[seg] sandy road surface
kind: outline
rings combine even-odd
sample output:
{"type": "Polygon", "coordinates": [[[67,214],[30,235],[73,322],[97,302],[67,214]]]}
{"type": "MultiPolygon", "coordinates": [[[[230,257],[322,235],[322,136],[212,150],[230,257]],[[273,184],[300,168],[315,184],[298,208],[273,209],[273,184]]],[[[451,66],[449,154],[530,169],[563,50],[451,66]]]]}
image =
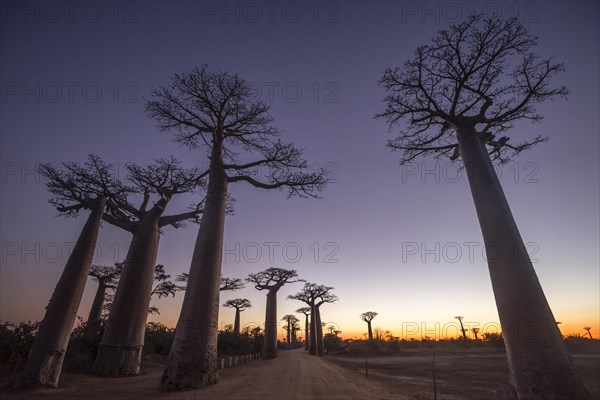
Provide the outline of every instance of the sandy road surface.
{"type": "Polygon", "coordinates": [[[38,389],[22,393],[6,392],[0,393],[2,399],[95,399],[160,399],[245,400],[287,400],[322,399],[327,400],[408,399],[382,384],[329,362],[321,358],[307,355],[303,350],[280,351],[277,359],[266,361],[259,360],[233,368],[221,371],[221,382],[217,385],[198,390],[170,393],[158,393],[158,384],[162,370],[158,365],[147,367],[147,373],[136,377],[122,378],[103,378],[87,375],[65,374],[59,389],[38,389]]]}

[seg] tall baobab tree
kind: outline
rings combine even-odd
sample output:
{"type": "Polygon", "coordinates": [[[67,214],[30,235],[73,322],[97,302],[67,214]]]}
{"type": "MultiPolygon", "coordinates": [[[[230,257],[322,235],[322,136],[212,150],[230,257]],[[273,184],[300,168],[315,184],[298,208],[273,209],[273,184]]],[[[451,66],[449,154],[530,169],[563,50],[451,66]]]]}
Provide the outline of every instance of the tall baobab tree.
{"type": "Polygon", "coordinates": [[[361,314],[360,316],[361,320],[362,320],[367,323],[368,327],[368,340],[373,340],[373,337],[371,321],[379,314],[377,312],[369,311],[366,312],[361,314]]]}
{"type": "Polygon", "coordinates": [[[297,271],[272,267],[258,273],[250,274],[246,281],[253,284],[257,290],[267,290],[267,297],[265,321],[265,327],[263,353],[265,359],[277,358],[277,291],[286,284],[298,282],[303,280],[297,278],[297,271]]]}
{"type": "Polygon", "coordinates": [[[108,289],[115,289],[121,274],[122,268],[122,263],[116,263],[110,266],[102,265],[92,265],[88,275],[95,279],[98,283],[98,285],[87,321],[88,325],[96,324],[100,322],[106,299],[106,293],[108,289]]]}
{"type": "Polygon", "coordinates": [[[255,101],[253,87],[238,75],[218,70],[210,70],[205,64],[187,73],[173,75],[169,85],[152,91],[151,98],[145,105],[149,116],[155,119],[160,130],[173,133],[175,141],[193,148],[204,148],[209,158],[209,168],[207,197],[189,272],[189,280],[175,334],[161,383],[164,390],[177,390],[200,387],[218,382],[216,352],[217,344],[219,293],[219,279],[221,272],[222,247],[228,188],[231,183],[244,182],[257,188],[287,190],[289,196],[316,197],[326,184],[329,172],[325,170],[309,171],[308,164],[302,157],[302,151],[289,144],[282,143],[266,104],[255,101]]]}
{"type": "Polygon", "coordinates": [[[292,343],[293,341],[295,345],[295,340],[292,340],[295,334],[295,329],[297,325],[298,320],[295,316],[291,314],[287,314],[282,317],[282,321],[286,321],[286,326],[283,328],[286,330],[287,336],[286,341],[287,339],[287,345],[288,349],[294,348],[292,347],[292,343]]]}
{"type": "Polygon", "coordinates": [[[18,377],[15,385],[21,389],[40,385],[56,387],[59,379],[63,360],[81,300],[90,268],[102,219],[108,200],[124,195],[127,190],[114,176],[112,166],[106,164],[96,156],[90,155],[84,164],[63,163],[61,168],[48,164],[40,165],[39,172],[46,180],[46,185],[52,196],[50,202],[62,215],[73,216],[85,209],[91,210],[49,302],[24,368],[18,377]]]}
{"type": "Polygon", "coordinates": [[[174,215],[164,215],[168,205],[174,197],[188,193],[197,193],[204,185],[204,172],[197,168],[187,169],[180,167],[178,160],[171,158],[155,160],[154,164],[143,166],[132,164],[128,165],[128,180],[139,193],[144,194],[137,208],[131,198],[121,197],[107,202],[108,213],[103,216],[104,220],[131,233],[133,237],[125,259],[122,272],[109,313],[105,330],[93,367],[93,372],[100,375],[135,375],[139,373],[148,311],[152,294],[158,248],[162,228],[169,226],[180,227],[184,221],[196,222],[202,211],[200,202],[189,211],[174,215]]]}
{"type": "Polygon", "coordinates": [[[536,113],[536,106],[544,101],[569,95],[565,86],[554,86],[552,80],[566,68],[551,58],[543,59],[533,52],[538,40],[517,18],[502,19],[471,16],[464,21],[438,33],[429,44],[418,47],[413,58],[407,61],[402,68],[386,69],[379,83],[386,91],[386,110],[375,117],[386,119],[390,129],[400,125],[402,130],[398,137],[388,142],[388,146],[403,153],[402,162],[406,163],[421,155],[432,154],[438,157],[449,155],[452,160],[462,158],[486,248],[488,266],[509,359],[513,396],[522,399],[589,399],[589,395],[578,376],[563,341],[493,166],[493,161],[506,162],[510,157],[546,140],[543,136],[522,139],[520,143],[513,143],[508,136],[497,136],[509,131],[519,119],[537,123],[543,117],[536,113]]]}
{"type": "Polygon", "coordinates": [[[594,340],[593,339],[591,332],[591,327],[587,326],[582,328],[585,330],[586,330],[590,338],[590,339],[594,340]]]}
{"type": "Polygon", "coordinates": [[[464,327],[463,322],[464,317],[462,316],[455,316],[454,318],[458,320],[460,324],[461,328],[462,336],[463,336],[463,340],[467,340],[467,338],[466,331],[464,327]]]}
{"type": "Polygon", "coordinates": [[[235,298],[237,299],[227,300],[224,304],[225,307],[234,308],[235,310],[234,331],[236,334],[240,334],[240,313],[251,307],[251,302],[247,299],[235,298]]]}
{"type": "Polygon", "coordinates": [[[305,338],[305,350],[309,350],[309,318],[308,318],[311,313],[311,308],[309,307],[301,307],[296,310],[297,313],[301,313],[304,314],[305,318],[305,330],[304,328],[305,334],[304,333],[305,338]]]}
{"type": "Polygon", "coordinates": [[[310,307],[310,333],[309,354],[323,356],[324,354],[324,349],[322,327],[320,313],[320,306],[326,303],[333,303],[339,299],[329,292],[334,288],[314,283],[306,283],[300,292],[287,297],[291,299],[302,301],[310,307]]]}
{"type": "Polygon", "coordinates": [[[479,328],[475,327],[476,328],[472,328],[471,330],[473,333],[475,337],[475,340],[478,340],[478,334],[480,330],[479,328]]]}

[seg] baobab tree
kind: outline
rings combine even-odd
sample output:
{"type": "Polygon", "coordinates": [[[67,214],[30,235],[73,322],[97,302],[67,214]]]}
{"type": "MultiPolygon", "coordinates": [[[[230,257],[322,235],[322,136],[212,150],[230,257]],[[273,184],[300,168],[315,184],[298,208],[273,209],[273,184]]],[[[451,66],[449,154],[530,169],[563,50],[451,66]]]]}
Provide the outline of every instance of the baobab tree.
{"type": "Polygon", "coordinates": [[[471,330],[473,333],[475,337],[475,340],[478,340],[478,334],[480,330],[481,329],[474,327],[476,328],[472,328],[471,330]]]}
{"type": "Polygon", "coordinates": [[[460,324],[461,328],[462,336],[463,336],[463,340],[467,340],[467,338],[466,331],[464,327],[463,322],[464,317],[462,316],[455,316],[454,318],[458,320],[460,324]]]}
{"type": "Polygon", "coordinates": [[[200,387],[218,382],[216,352],[217,344],[219,293],[224,225],[228,188],[231,183],[244,182],[257,188],[287,190],[288,197],[316,197],[326,184],[329,172],[323,169],[311,171],[300,150],[292,145],[281,142],[279,132],[272,124],[273,119],[266,104],[255,100],[253,86],[237,75],[218,70],[210,70],[205,64],[187,73],[173,75],[169,85],[151,91],[151,98],[145,105],[149,116],[155,119],[160,130],[174,133],[174,141],[192,148],[204,148],[208,156],[209,166],[207,197],[189,272],[189,281],[161,384],[164,390],[177,390],[200,387]]]}
{"type": "Polygon", "coordinates": [[[297,271],[272,267],[258,273],[250,274],[246,281],[253,284],[258,291],[267,290],[267,297],[265,321],[265,327],[263,353],[265,359],[277,358],[277,293],[285,284],[299,282],[304,280],[297,279],[297,271]]]}
{"type": "Polygon", "coordinates": [[[39,172],[46,180],[46,185],[52,196],[50,202],[62,215],[75,216],[86,209],[91,211],[69,257],[50,300],[24,368],[18,377],[15,386],[21,388],[26,388],[40,385],[57,387],[64,357],[91,265],[100,227],[107,202],[124,195],[128,189],[115,179],[112,166],[104,163],[99,157],[90,155],[84,164],[70,163],[63,163],[62,168],[48,164],[40,165],[39,172]]]}
{"type": "Polygon", "coordinates": [[[362,320],[367,323],[368,329],[368,340],[373,340],[372,327],[371,322],[378,314],[377,312],[369,311],[365,312],[360,315],[361,320],[362,320]]]}
{"type": "MultiPolygon", "coordinates": [[[[151,298],[156,296],[160,299],[169,296],[174,297],[177,291],[183,290],[185,288],[178,285],[169,279],[172,277],[166,273],[163,265],[159,264],[154,267],[154,286],[151,292],[151,298]]],[[[95,274],[105,277],[112,276],[111,284],[105,285],[107,289],[115,290],[123,267],[123,263],[115,263],[115,266],[100,266],[92,265],[92,270],[96,268],[98,272],[95,274]]],[[[100,319],[102,310],[110,312],[114,299],[114,295],[106,293],[106,290],[102,291],[99,284],[90,313],[98,313],[97,308],[100,304],[100,310],[98,316],[100,319]],[[103,293],[103,297],[99,297],[99,293],[103,293]]],[[[158,307],[150,305],[147,313],[154,314],[160,314],[158,307]]],[[[93,274],[90,271],[90,276],[93,274]]]]}
{"type": "Polygon", "coordinates": [[[289,349],[293,348],[291,343],[295,344],[295,340],[291,339],[295,336],[295,329],[299,320],[295,316],[291,314],[287,314],[282,317],[282,321],[286,321],[286,326],[284,326],[285,331],[286,329],[287,337],[287,345],[288,349],[289,349]]]}
{"type": "Polygon", "coordinates": [[[203,187],[206,173],[197,168],[188,169],[180,167],[180,162],[172,157],[155,160],[154,164],[143,166],[132,164],[127,166],[128,180],[138,193],[143,194],[139,206],[134,206],[134,199],[123,196],[117,199],[110,199],[107,203],[108,212],[102,218],[107,222],[131,233],[133,237],[124,262],[122,275],[119,281],[108,317],[106,326],[92,370],[96,374],[108,376],[121,375],[135,375],[139,373],[148,311],[152,294],[157,254],[162,229],[167,226],[181,227],[184,221],[197,222],[202,210],[200,202],[189,211],[174,215],[164,215],[168,205],[174,197],[188,193],[198,193],[203,187]]]}
{"type": "Polygon", "coordinates": [[[224,304],[225,307],[234,308],[235,310],[234,331],[236,334],[240,334],[240,313],[251,307],[251,302],[247,299],[235,298],[237,299],[227,300],[224,304]]]}
{"type": "Polygon", "coordinates": [[[387,120],[390,130],[400,125],[402,131],[398,137],[388,142],[390,149],[402,151],[402,163],[406,163],[422,155],[449,156],[452,161],[462,158],[486,248],[487,261],[509,361],[513,397],[521,399],[589,399],[589,395],[578,376],[563,341],[493,166],[493,162],[507,162],[510,157],[545,141],[546,137],[523,138],[519,143],[510,142],[510,136],[498,136],[512,129],[517,120],[537,122],[543,118],[536,111],[536,106],[544,101],[567,96],[567,88],[552,84],[555,77],[565,69],[563,64],[554,62],[552,58],[543,59],[533,52],[538,40],[516,17],[504,20],[474,15],[460,23],[438,33],[429,44],[418,47],[413,58],[407,61],[403,67],[386,69],[379,83],[386,91],[386,109],[375,117],[387,120]]]}
{"type": "Polygon", "coordinates": [[[310,333],[309,354],[323,356],[324,350],[322,326],[320,314],[320,307],[326,303],[332,303],[338,300],[338,297],[329,292],[334,288],[314,283],[306,283],[301,291],[287,298],[302,301],[310,307],[310,333]]]}
{"type": "Polygon", "coordinates": [[[301,307],[296,310],[297,313],[301,313],[305,315],[305,350],[309,350],[309,320],[308,318],[311,313],[311,308],[309,307],[301,307]]]}
{"type": "Polygon", "coordinates": [[[87,321],[88,326],[96,324],[100,322],[105,303],[107,290],[111,289],[115,289],[121,274],[122,268],[122,263],[116,263],[113,265],[92,265],[88,275],[97,281],[98,285],[87,321]]]}
{"type": "Polygon", "coordinates": [[[582,328],[585,330],[586,330],[590,338],[590,339],[594,340],[593,339],[591,332],[591,327],[587,326],[582,328]]]}

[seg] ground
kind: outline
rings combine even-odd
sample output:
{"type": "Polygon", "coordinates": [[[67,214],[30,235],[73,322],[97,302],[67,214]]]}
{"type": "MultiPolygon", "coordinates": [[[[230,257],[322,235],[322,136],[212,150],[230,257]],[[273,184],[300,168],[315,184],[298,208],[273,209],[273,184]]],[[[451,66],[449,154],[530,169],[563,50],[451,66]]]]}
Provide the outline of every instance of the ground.
{"type": "MultiPolygon", "coordinates": [[[[301,349],[290,351],[280,351],[277,359],[265,361],[259,360],[220,371],[221,382],[217,385],[202,389],[173,393],[158,392],[158,384],[163,367],[157,363],[145,363],[141,376],[124,378],[104,378],[83,374],[63,374],[59,389],[38,389],[22,392],[0,391],[0,398],[7,399],[31,400],[40,398],[49,399],[94,399],[172,399],[183,400],[199,398],[206,400],[261,400],[324,399],[328,400],[405,399],[433,399],[433,390],[431,374],[432,357],[428,354],[419,353],[372,357],[368,357],[369,377],[365,376],[365,355],[318,358],[307,354],[301,349]]],[[[482,399],[494,399],[493,388],[509,381],[505,356],[498,354],[438,354],[436,358],[436,371],[438,399],[451,400],[482,399]]],[[[600,388],[595,375],[600,372],[600,356],[576,357],[575,361],[587,385],[593,393],[594,399],[598,399],[600,388]]]]}

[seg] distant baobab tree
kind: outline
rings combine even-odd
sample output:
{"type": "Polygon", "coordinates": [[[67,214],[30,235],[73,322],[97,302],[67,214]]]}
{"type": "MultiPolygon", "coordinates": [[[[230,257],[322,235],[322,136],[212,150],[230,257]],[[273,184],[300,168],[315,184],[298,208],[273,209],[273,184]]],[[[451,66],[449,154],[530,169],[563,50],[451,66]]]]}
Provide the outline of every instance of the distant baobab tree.
{"type": "Polygon", "coordinates": [[[360,316],[361,320],[362,320],[367,323],[368,327],[368,340],[373,340],[373,337],[371,321],[379,314],[377,312],[369,311],[366,312],[361,314],[360,316]]]}
{"type": "Polygon", "coordinates": [[[493,161],[507,162],[510,157],[547,140],[540,136],[512,143],[509,136],[497,136],[509,131],[518,120],[537,122],[543,117],[535,112],[538,103],[569,95],[566,87],[552,85],[553,79],[565,69],[563,64],[554,62],[552,58],[543,59],[533,52],[538,40],[516,17],[505,20],[494,17],[487,19],[480,15],[472,15],[463,22],[439,32],[430,43],[418,47],[413,58],[405,62],[403,67],[386,69],[379,85],[386,90],[386,109],[375,117],[387,120],[390,129],[400,125],[402,131],[398,137],[388,142],[389,148],[403,152],[402,163],[407,163],[422,155],[432,154],[438,157],[449,155],[451,160],[462,158],[483,235],[490,275],[509,359],[513,396],[522,399],[590,399],[589,395],[578,376],[563,341],[493,166],[493,161]]]}
{"type": "Polygon", "coordinates": [[[186,221],[197,222],[202,211],[201,202],[196,205],[189,211],[174,215],[163,215],[172,199],[182,194],[199,192],[204,186],[204,177],[207,173],[197,168],[182,168],[179,161],[172,157],[155,160],[154,164],[143,166],[132,164],[127,165],[128,174],[127,179],[136,192],[141,195],[139,205],[135,206],[134,199],[129,196],[111,199],[107,203],[108,212],[103,215],[103,219],[107,222],[129,232],[133,235],[124,263],[122,272],[108,317],[103,337],[92,369],[93,373],[106,376],[125,375],[135,375],[139,373],[147,319],[152,293],[156,261],[160,238],[163,228],[170,225],[178,229],[186,221]]]}
{"type": "Polygon", "coordinates": [[[235,315],[233,331],[237,334],[240,334],[240,313],[251,307],[251,303],[249,299],[235,298],[237,299],[227,300],[224,304],[225,307],[234,308],[235,310],[235,315]]]}
{"type": "MultiPolygon", "coordinates": [[[[174,297],[177,291],[183,290],[185,288],[177,285],[170,279],[170,275],[166,273],[163,265],[159,264],[154,267],[154,286],[151,292],[151,298],[157,295],[158,299],[170,296],[174,297]]],[[[115,296],[107,293],[103,290],[99,284],[90,313],[96,315],[97,311],[97,307],[101,307],[99,317],[100,319],[102,310],[110,311],[115,296]]],[[[97,267],[96,275],[111,275],[113,282],[109,285],[105,285],[105,289],[110,289],[115,290],[123,267],[123,263],[115,263],[114,266],[100,266],[92,265],[92,271],[97,267]],[[101,271],[99,274],[97,271],[101,271]]],[[[158,307],[150,305],[148,311],[151,314],[160,314],[158,307]]],[[[90,276],[93,274],[90,271],[90,276]]]]}
{"type": "Polygon", "coordinates": [[[475,327],[476,328],[472,328],[471,330],[473,333],[475,337],[475,340],[478,340],[478,334],[480,331],[480,329],[475,327]]]}
{"type": "Polygon", "coordinates": [[[257,188],[287,190],[288,196],[316,197],[326,184],[330,172],[323,169],[311,171],[300,150],[292,145],[281,142],[279,132],[273,125],[273,118],[269,113],[269,106],[255,99],[252,85],[237,75],[219,70],[211,70],[204,64],[187,73],[173,75],[169,85],[151,91],[151,100],[146,102],[146,113],[155,120],[160,131],[173,133],[175,141],[191,148],[203,148],[209,157],[209,168],[207,197],[189,272],[189,280],[175,334],[160,386],[165,390],[178,390],[215,384],[218,380],[216,352],[217,344],[219,293],[224,225],[228,187],[231,183],[244,182],[257,188]]]}
{"type": "Polygon", "coordinates": [[[311,311],[311,307],[301,307],[296,310],[297,313],[301,313],[305,315],[305,339],[304,337],[305,343],[305,350],[309,350],[309,317],[311,311]]]}
{"type": "Polygon", "coordinates": [[[582,328],[585,330],[586,330],[590,338],[590,339],[594,340],[593,339],[591,332],[591,327],[587,326],[582,328]]]}
{"type": "Polygon", "coordinates": [[[320,307],[326,303],[334,303],[339,299],[330,292],[335,288],[313,283],[306,283],[301,291],[293,295],[288,296],[289,299],[299,300],[310,306],[310,330],[309,337],[310,341],[309,346],[309,354],[313,355],[324,356],[324,351],[323,334],[320,313],[320,307]]]}
{"type": "Polygon", "coordinates": [[[295,337],[295,329],[298,321],[297,317],[291,314],[288,314],[283,316],[281,320],[286,322],[286,326],[283,328],[286,330],[286,334],[287,338],[286,338],[288,350],[292,348],[292,342],[295,346],[295,338],[292,340],[293,337],[295,337]]]}
{"type": "Polygon", "coordinates": [[[468,340],[467,339],[466,331],[464,327],[463,322],[464,317],[462,316],[455,316],[454,318],[458,320],[460,324],[461,328],[462,335],[464,340],[468,340]]]}
{"type": "Polygon", "coordinates": [[[271,267],[261,272],[250,274],[246,281],[253,284],[258,291],[267,290],[267,295],[263,355],[265,359],[277,358],[277,291],[286,284],[304,281],[297,278],[297,271],[271,267]]]}
{"type": "Polygon", "coordinates": [[[123,195],[129,190],[115,179],[112,166],[105,163],[97,156],[90,155],[84,164],[63,163],[61,168],[46,163],[40,166],[39,172],[46,180],[46,185],[52,196],[50,203],[58,210],[61,215],[72,216],[78,215],[81,210],[87,209],[91,211],[84,225],[73,250],[69,257],[49,302],[24,368],[16,380],[15,386],[19,388],[27,388],[39,385],[57,387],[64,357],[88,276],[103,215],[108,201],[123,195]]]}
{"type": "Polygon", "coordinates": [[[106,291],[110,289],[115,289],[121,274],[122,268],[122,264],[116,263],[113,265],[92,265],[88,275],[94,278],[98,282],[98,286],[94,298],[87,321],[88,326],[99,323],[100,322],[106,299],[106,291]]]}

